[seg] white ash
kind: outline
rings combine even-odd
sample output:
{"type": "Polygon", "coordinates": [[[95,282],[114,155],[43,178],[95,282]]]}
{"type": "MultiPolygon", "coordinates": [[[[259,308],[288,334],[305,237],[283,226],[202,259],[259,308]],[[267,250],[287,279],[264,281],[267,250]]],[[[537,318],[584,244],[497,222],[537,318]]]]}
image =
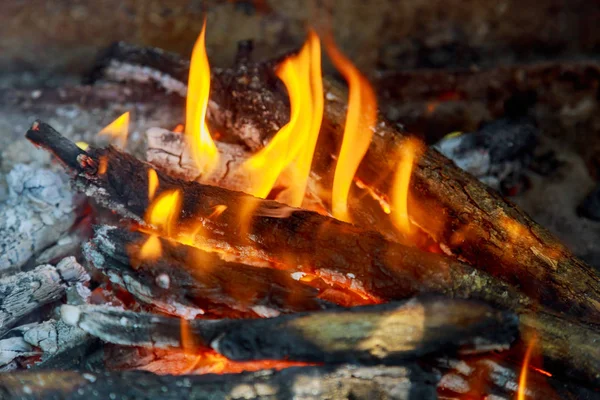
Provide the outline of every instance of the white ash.
{"type": "Polygon", "coordinates": [[[145,66],[120,62],[115,60],[111,60],[110,64],[106,69],[105,74],[118,82],[132,81],[142,83],[151,83],[153,82],[158,84],[169,93],[176,93],[183,97],[187,96],[187,84],[176,79],[169,75],[145,66]]]}
{"type": "Polygon", "coordinates": [[[7,199],[0,207],[0,276],[4,273],[20,268],[34,255],[57,241],[73,224],[76,218],[73,196],[67,181],[63,176],[46,169],[41,169],[19,164],[7,176],[7,181],[9,193],[7,199]]]}
{"type": "Polygon", "coordinates": [[[8,365],[12,363],[16,358],[21,357],[28,357],[38,355],[40,352],[36,350],[20,336],[12,337],[0,340],[0,368],[8,365]]]}

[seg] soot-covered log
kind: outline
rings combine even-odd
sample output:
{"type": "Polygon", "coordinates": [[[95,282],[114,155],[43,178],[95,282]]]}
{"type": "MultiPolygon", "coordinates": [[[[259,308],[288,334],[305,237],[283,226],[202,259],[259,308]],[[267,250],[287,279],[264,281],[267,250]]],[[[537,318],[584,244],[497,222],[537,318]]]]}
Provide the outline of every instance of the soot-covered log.
{"type": "Polygon", "coordinates": [[[129,311],[102,306],[62,306],[61,313],[64,321],[106,341],[115,344],[163,348],[179,347],[194,348],[210,347],[231,360],[280,360],[337,363],[349,362],[366,364],[381,363],[390,364],[440,351],[477,353],[508,347],[517,333],[517,319],[512,313],[497,311],[481,302],[433,297],[414,299],[402,302],[293,314],[263,319],[209,320],[195,319],[183,325],[179,319],[129,311]]]}
{"type": "Polygon", "coordinates": [[[211,253],[186,245],[174,243],[162,238],[150,239],[152,235],[106,226],[100,226],[95,228],[95,236],[84,248],[84,252],[89,261],[113,281],[126,289],[139,300],[167,313],[187,318],[209,311],[216,305],[223,305],[245,314],[266,317],[291,312],[321,309],[321,305],[317,297],[317,290],[293,279],[288,272],[225,261],[216,253],[211,253]],[[141,257],[141,248],[149,240],[154,240],[161,252],[159,257],[141,257]]]}
{"type": "MultiPolygon", "coordinates": [[[[600,278],[595,270],[576,257],[546,230],[538,225],[519,209],[463,171],[435,150],[427,149],[414,167],[409,196],[409,207],[412,223],[427,233],[446,250],[485,271],[519,287],[533,298],[567,312],[596,322],[600,321],[600,278]]],[[[231,69],[215,70],[211,77],[211,98],[208,115],[211,121],[252,149],[260,148],[288,119],[287,96],[275,82],[273,71],[276,61],[264,64],[240,63],[231,69]]],[[[123,45],[114,48],[97,71],[100,76],[118,80],[152,76],[151,71],[155,70],[184,84],[190,64],[174,55],[165,57],[158,51],[123,45]],[[147,71],[139,75],[145,61],[138,54],[152,53],[154,58],[147,71]],[[104,69],[111,62],[116,69],[104,69]],[[123,66],[139,66],[134,71],[123,66]]],[[[393,156],[401,145],[405,135],[394,126],[380,117],[369,149],[358,169],[355,179],[375,192],[380,198],[388,199],[398,160],[393,156]]],[[[324,119],[319,141],[319,152],[325,152],[335,156],[341,144],[347,109],[347,92],[334,82],[324,77],[325,99],[324,119]]],[[[164,86],[168,86],[160,80],[150,78],[164,86]]],[[[323,159],[318,153],[315,159],[323,159]]]]}
{"type": "Polygon", "coordinates": [[[83,267],[75,261],[74,257],[69,257],[64,259],[55,266],[49,265],[40,266],[30,271],[22,272],[0,279],[0,336],[6,332],[23,317],[46,304],[54,302],[62,298],[65,294],[67,288],[88,281],[89,277],[83,267]]]}
{"type": "Polygon", "coordinates": [[[309,400],[314,399],[392,399],[396,400],[435,399],[437,377],[413,364],[402,366],[386,366],[364,367],[350,365],[295,367],[278,371],[270,370],[251,373],[234,374],[180,375],[156,375],[152,373],[139,371],[113,372],[42,371],[5,374],[0,375],[0,392],[5,400],[60,399],[81,400],[123,398],[131,400],[179,399],[279,399],[296,398],[309,400]]]}
{"type": "MultiPolygon", "coordinates": [[[[200,245],[218,248],[234,256],[238,254],[247,262],[254,260],[261,262],[269,261],[274,267],[318,276],[325,280],[349,287],[374,301],[390,299],[404,299],[419,293],[443,293],[453,297],[478,298],[515,311],[520,315],[522,334],[528,336],[534,331],[540,331],[542,353],[570,367],[557,370],[561,372],[580,371],[580,377],[592,380],[600,380],[597,372],[600,368],[600,348],[594,345],[598,339],[598,333],[594,327],[588,327],[547,312],[534,301],[503,282],[453,258],[427,253],[386,240],[379,234],[308,211],[288,207],[276,202],[258,199],[241,193],[197,183],[178,180],[157,171],[159,191],[180,190],[182,198],[182,209],[179,215],[179,227],[185,231],[187,225],[195,230],[200,222],[204,234],[185,238],[200,245]],[[570,346],[570,334],[579,336],[583,341],[579,346],[570,346]],[[216,206],[227,207],[217,218],[212,218],[216,206]]],[[[112,148],[83,151],[46,124],[36,123],[26,135],[32,142],[54,152],[75,174],[74,183],[80,190],[121,215],[143,224],[146,211],[149,205],[147,185],[149,165],[112,148]]],[[[570,295],[564,293],[560,304],[570,303],[570,295]]],[[[543,285],[532,294],[544,290],[543,285]]],[[[556,306],[550,302],[547,307],[556,306]]]]}

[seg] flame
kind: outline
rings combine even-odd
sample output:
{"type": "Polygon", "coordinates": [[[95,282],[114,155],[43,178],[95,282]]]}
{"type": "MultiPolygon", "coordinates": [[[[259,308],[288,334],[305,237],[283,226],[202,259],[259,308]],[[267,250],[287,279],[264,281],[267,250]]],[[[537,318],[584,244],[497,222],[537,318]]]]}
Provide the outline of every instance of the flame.
{"type": "Polygon", "coordinates": [[[172,131],[172,132],[177,133],[183,133],[185,129],[184,125],[183,124],[179,124],[175,126],[175,127],[172,131]]]}
{"type": "Polygon", "coordinates": [[[284,201],[293,206],[300,206],[304,197],[313,156],[322,120],[323,110],[323,96],[321,70],[321,54],[319,37],[310,30],[307,41],[298,54],[287,58],[278,66],[277,75],[286,86],[290,98],[291,120],[283,127],[279,131],[267,145],[243,164],[241,168],[245,176],[250,176],[250,187],[246,190],[257,197],[266,198],[284,169],[290,177],[289,182],[289,190],[284,201]]]}
{"type": "Polygon", "coordinates": [[[161,243],[159,239],[156,235],[150,235],[146,241],[141,247],[139,253],[139,258],[145,260],[155,260],[159,258],[162,254],[162,247],[161,243]]]}
{"type": "Polygon", "coordinates": [[[185,134],[191,148],[192,156],[198,170],[203,174],[209,174],[216,166],[218,162],[219,156],[217,148],[210,134],[205,120],[210,91],[210,68],[205,47],[205,41],[206,19],[203,24],[202,30],[194,46],[191,59],[186,107],[186,115],[185,134]]]}
{"type": "Polygon", "coordinates": [[[159,185],[158,177],[156,172],[153,168],[149,168],[148,171],[148,197],[150,201],[154,198],[157,189],[159,185]]]}
{"type": "Polygon", "coordinates": [[[83,141],[79,141],[75,143],[77,147],[84,151],[88,150],[89,146],[89,144],[83,141]]]}
{"type": "Polygon", "coordinates": [[[403,233],[410,234],[410,224],[408,212],[408,197],[409,187],[413,166],[415,160],[423,150],[423,146],[421,142],[414,138],[408,138],[403,141],[400,148],[400,157],[396,173],[392,190],[392,204],[391,213],[392,221],[397,228],[403,233]]]}
{"type": "Polygon", "coordinates": [[[340,152],[335,171],[332,195],[332,212],[336,218],[346,221],[350,221],[348,210],[347,201],[353,178],[358,167],[370,144],[376,121],[377,100],[374,92],[368,81],[349,60],[335,46],[333,39],[329,38],[326,42],[326,49],[335,66],[345,78],[349,86],[348,108],[342,143],[340,152]]]}
{"type": "Polygon", "coordinates": [[[164,192],[156,198],[148,208],[146,212],[145,221],[149,224],[153,225],[162,232],[166,233],[166,236],[173,237],[175,233],[175,229],[181,208],[181,194],[179,190],[173,190],[164,192]]]}
{"type": "Polygon", "coordinates": [[[525,400],[526,392],[527,373],[533,349],[535,346],[538,338],[534,335],[531,339],[527,348],[524,358],[521,372],[519,380],[519,384],[517,396],[517,400],[525,400]]]}
{"type": "Polygon", "coordinates": [[[98,134],[110,136],[112,142],[116,145],[121,148],[125,148],[127,141],[129,129],[130,113],[126,112],[111,123],[101,130],[98,134]]]}
{"type": "Polygon", "coordinates": [[[208,218],[211,219],[217,218],[219,216],[227,209],[227,206],[225,205],[218,205],[213,207],[214,211],[210,214],[208,218]]]}

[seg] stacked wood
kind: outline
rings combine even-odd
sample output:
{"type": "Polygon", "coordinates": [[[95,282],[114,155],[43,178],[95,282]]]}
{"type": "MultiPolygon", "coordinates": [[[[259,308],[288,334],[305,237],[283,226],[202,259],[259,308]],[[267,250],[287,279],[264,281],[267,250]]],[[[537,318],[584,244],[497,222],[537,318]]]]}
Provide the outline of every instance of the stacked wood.
{"type": "Polygon", "coordinates": [[[415,399],[435,399],[435,375],[425,372],[413,363],[400,366],[383,366],[367,367],[343,365],[287,368],[281,371],[268,370],[251,373],[218,375],[212,374],[175,376],[171,375],[159,376],[152,373],[140,371],[113,372],[44,371],[36,372],[4,374],[0,375],[0,391],[5,399],[82,399],[96,398],[107,399],[125,397],[132,400],[157,398],[178,400],[183,398],[190,399],[269,399],[290,398],[313,399],[330,398],[339,399],[372,398],[402,400],[415,399]]]}
{"type": "Polygon", "coordinates": [[[49,265],[42,265],[30,271],[15,274],[0,280],[0,335],[4,334],[22,318],[43,306],[54,302],[60,299],[65,295],[67,288],[89,280],[89,276],[81,265],[77,263],[73,256],[64,259],[55,266],[49,265]]]}
{"type": "Polygon", "coordinates": [[[64,321],[108,342],[122,345],[164,348],[177,347],[191,350],[209,347],[231,360],[281,360],[334,363],[390,364],[444,350],[474,353],[509,347],[516,333],[517,321],[512,313],[500,312],[480,302],[432,297],[376,305],[284,315],[267,319],[209,320],[197,319],[182,325],[180,319],[127,311],[101,306],[63,306],[60,312],[64,321]]]}
{"type": "Polygon", "coordinates": [[[68,183],[58,174],[46,169],[35,168],[19,163],[7,176],[9,193],[8,198],[0,207],[0,277],[19,270],[31,257],[58,241],[71,227],[75,221],[75,204],[68,183]]]}

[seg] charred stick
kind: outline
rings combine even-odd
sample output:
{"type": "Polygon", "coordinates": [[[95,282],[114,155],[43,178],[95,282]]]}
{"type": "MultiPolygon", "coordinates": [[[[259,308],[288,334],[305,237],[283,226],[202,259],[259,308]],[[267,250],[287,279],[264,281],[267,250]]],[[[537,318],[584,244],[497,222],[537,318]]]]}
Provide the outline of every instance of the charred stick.
{"type": "Polygon", "coordinates": [[[322,399],[373,398],[402,400],[417,399],[436,399],[435,386],[437,377],[412,364],[401,366],[384,366],[368,367],[350,366],[296,367],[277,371],[271,370],[252,373],[215,375],[157,375],[147,372],[137,371],[96,373],[69,371],[47,371],[0,374],[0,391],[5,399],[59,399],[86,400],[92,398],[104,399],[124,397],[131,400],[152,399],[240,399],[244,398],[263,399],[281,399],[285,398],[322,399]]]}
{"type": "Polygon", "coordinates": [[[161,250],[160,258],[142,258],[141,249],[151,236],[140,232],[133,232],[109,226],[96,227],[94,238],[84,248],[85,255],[94,266],[110,277],[112,281],[124,287],[139,300],[167,313],[191,319],[197,314],[204,314],[204,310],[210,310],[215,304],[229,307],[247,315],[267,317],[290,312],[313,310],[322,308],[317,298],[317,290],[293,279],[288,272],[222,260],[217,253],[210,253],[190,246],[174,243],[162,238],[155,238],[161,250]]]}
{"type": "Polygon", "coordinates": [[[194,320],[183,326],[178,319],[97,306],[62,306],[62,319],[108,342],[124,345],[165,348],[186,346],[193,349],[189,342],[183,343],[182,329],[187,325],[195,346],[210,347],[231,360],[283,360],[334,363],[392,363],[443,350],[477,352],[506,348],[516,335],[517,319],[510,313],[497,311],[480,302],[440,298],[415,298],[410,301],[288,315],[265,319],[237,320],[194,320]]]}
{"type": "Polygon", "coordinates": [[[88,281],[89,277],[82,266],[77,263],[73,257],[64,259],[55,266],[48,265],[40,266],[31,271],[23,272],[0,279],[0,336],[6,332],[23,317],[42,306],[56,301],[62,298],[69,286],[88,281]]]}

